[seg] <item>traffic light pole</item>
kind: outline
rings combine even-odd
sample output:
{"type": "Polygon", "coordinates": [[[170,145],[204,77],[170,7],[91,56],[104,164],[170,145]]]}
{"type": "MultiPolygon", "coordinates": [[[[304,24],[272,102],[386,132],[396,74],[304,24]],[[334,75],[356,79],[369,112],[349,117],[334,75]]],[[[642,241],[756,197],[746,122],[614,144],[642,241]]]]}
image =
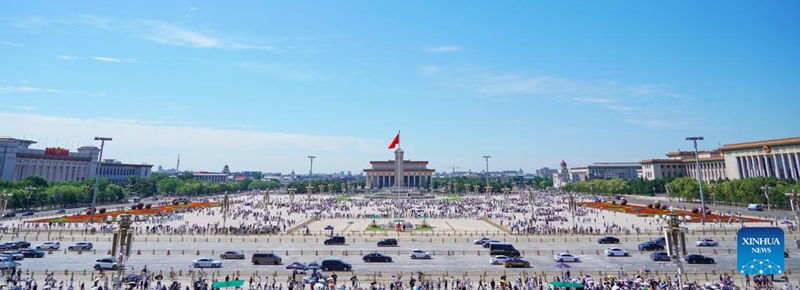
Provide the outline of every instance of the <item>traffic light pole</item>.
{"type": "Polygon", "coordinates": [[[117,231],[116,229],[113,236],[112,257],[118,257],[117,266],[117,276],[114,280],[114,289],[124,289],[123,280],[125,271],[125,262],[126,258],[130,257],[132,247],[133,235],[133,231],[131,231],[131,216],[127,211],[123,214],[119,215],[119,225],[117,231]]]}

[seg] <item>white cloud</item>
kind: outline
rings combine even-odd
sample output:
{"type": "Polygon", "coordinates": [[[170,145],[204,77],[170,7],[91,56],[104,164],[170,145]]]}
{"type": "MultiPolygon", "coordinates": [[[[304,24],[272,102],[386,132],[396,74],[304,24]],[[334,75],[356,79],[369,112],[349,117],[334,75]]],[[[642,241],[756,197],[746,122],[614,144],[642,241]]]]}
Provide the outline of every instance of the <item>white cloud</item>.
{"type": "Polygon", "coordinates": [[[24,45],[20,43],[11,42],[7,42],[3,41],[5,42],[0,42],[0,44],[8,46],[10,46],[23,47],[24,45]]]}
{"type": "Polygon", "coordinates": [[[441,46],[426,48],[425,51],[430,52],[439,53],[443,53],[456,52],[462,50],[463,48],[459,46],[449,45],[445,46],[441,46]]]}
{"type": "Polygon", "coordinates": [[[147,38],[155,42],[168,45],[172,45],[196,47],[220,47],[221,41],[217,38],[205,35],[202,33],[179,27],[165,22],[157,21],[145,21],[144,23],[147,25],[150,31],[146,35],[147,38]]]}
{"type": "Polygon", "coordinates": [[[107,156],[127,162],[172,165],[175,161],[176,155],[181,153],[181,168],[200,170],[219,170],[226,162],[235,170],[257,170],[289,172],[293,169],[300,171],[308,168],[307,155],[316,155],[320,158],[315,163],[315,170],[331,172],[349,168],[362,168],[368,165],[368,160],[380,160],[392,153],[385,148],[387,140],[377,140],[345,136],[320,136],[307,134],[268,132],[249,129],[221,129],[180,123],[102,118],[87,119],[20,113],[0,113],[0,123],[16,125],[4,129],[3,134],[14,136],[60,136],[75,140],[86,140],[77,146],[93,144],[93,136],[103,135],[113,137],[113,141],[106,144],[107,156]]]}
{"type": "Polygon", "coordinates": [[[121,58],[102,57],[94,56],[89,58],[99,61],[105,62],[122,63],[138,63],[140,62],[134,59],[126,58],[119,59],[121,58]]]}
{"type": "Polygon", "coordinates": [[[582,102],[587,102],[601,104],[610,103],[614,101],[608,99],[602,98],[582,98],[578,97],[580,98],[576,98],[572,99],[575,101],[582,102]]]}
{"type": "Polygon", "coordinates": [[[103,57],[91,57],[92,59],[105,62],[113,62],[118,63],[122,61],[120,60],[115,58],[103,57]]]}
{"type": "Polygon", "coordinates": [[[606,105],[605,107],[612,110],[617,111],[624,111],[624,112],[637,110],[637,109],[632,107],[621,105],[606,105]]]}
{"type": "Polygon", "coordinates": [[[25,86],[16,87],[12,86],[0,86],[0,94],[24,93],[41,92],[65,92],[67,91],[55,90],[57,89],[41,88],[25,86]]]}
{"type": "Polygon", "coordinates": [[[16,110],[20,110],[27,111],[36,110],[37,108],[37,107],[18,105],[12,105],[0,104],[0,107],[13,109],[16,110]]]}
{"type": "Polygon", "coordinates": [[[60,59],[69,60],[74,60],[81,59],[81,57],[74,56],[62,55],[58,57],[62,58],[60,59]]]}
{"type": "Polygon", "coordinates": [[[194,11],[196,11],[200,9],[197,7],[190,7],[189,10],[194,11]]]}

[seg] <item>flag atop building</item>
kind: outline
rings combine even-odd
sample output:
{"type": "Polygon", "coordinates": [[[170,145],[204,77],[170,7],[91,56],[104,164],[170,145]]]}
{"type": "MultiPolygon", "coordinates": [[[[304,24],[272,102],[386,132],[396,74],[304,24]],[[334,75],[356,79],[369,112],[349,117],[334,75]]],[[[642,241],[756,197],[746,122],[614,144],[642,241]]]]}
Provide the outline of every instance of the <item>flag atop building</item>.
{"type": "Polygon", "coordinates": [[[398,144],[399,146],[400,140],[400,132],[399,130],[396,136],[393,140],[388,147],[388,149],[394,149],[398,144]]]}

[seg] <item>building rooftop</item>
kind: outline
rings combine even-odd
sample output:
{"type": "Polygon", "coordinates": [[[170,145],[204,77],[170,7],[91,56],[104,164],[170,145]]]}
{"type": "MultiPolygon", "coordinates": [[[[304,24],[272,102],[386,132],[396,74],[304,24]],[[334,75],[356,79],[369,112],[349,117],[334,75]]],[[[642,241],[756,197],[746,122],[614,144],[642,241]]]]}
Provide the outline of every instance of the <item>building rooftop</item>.
{"type": "Polygon", "coordinates": [[[723,145],[720,149],[722,151],[749,149],[761,148],[764,146],[772,146],[791,145],[800,144],[800,137],[791,137],[787,138],[768,140],[756,141],[740,143],[736,143],[723,145]]]}

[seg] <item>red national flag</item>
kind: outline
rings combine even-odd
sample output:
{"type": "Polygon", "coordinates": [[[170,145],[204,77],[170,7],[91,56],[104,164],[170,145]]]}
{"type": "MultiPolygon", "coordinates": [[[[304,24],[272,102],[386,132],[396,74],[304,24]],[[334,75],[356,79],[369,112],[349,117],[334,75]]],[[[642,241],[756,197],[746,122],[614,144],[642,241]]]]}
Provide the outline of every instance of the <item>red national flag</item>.
{"type": "Polygon", "coordinates": [[[390,144],[388,148],[389,149],[394,149],[400,142],[400,134],[398,131],[398,133],[391,143],[390,144]]]}

